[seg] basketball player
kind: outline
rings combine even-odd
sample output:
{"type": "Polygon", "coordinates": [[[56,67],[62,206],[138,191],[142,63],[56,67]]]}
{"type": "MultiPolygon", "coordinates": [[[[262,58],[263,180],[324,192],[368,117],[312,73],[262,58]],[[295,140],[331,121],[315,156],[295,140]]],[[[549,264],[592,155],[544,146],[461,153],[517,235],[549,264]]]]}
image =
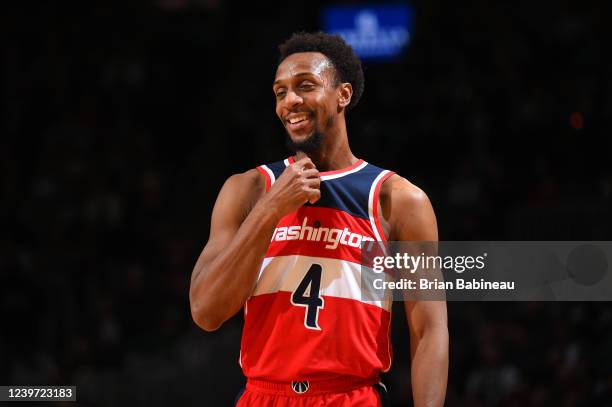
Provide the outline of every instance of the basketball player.
{"type": "MultiPolygon", "coordinates": [[[[190,290],[191,311],[194,321],[206,331],[213,331],[242,308],[245,319],[239,362],[247,379],[247,386],[235,401],[239,407],[383,406],[387,403],[380,377],[391,365],[391,347],[389,341],[390,303],[362,303],[360,293],[360,246],[363,241],[403,240],[437,241],[436,220],[429,200],[423,192],[404,178],[356,158],[349,146],[345,118],[348,111],[357,104],[364,88],[363,72],[358,57],[340,37],[321,33],[296,33],[280,47],[281,56],[273,85],[277,114],[287,132],[287,142],[294,154],[288,158],[230,177],[221,189],[213,211],[209,240],[194,268],[190,290]]],[[[410,332],[412,389],[415,406],[442,406],[445,398],[448,364],[448,335],[445,302],[418,301],[405,303],[410,332]]]]}

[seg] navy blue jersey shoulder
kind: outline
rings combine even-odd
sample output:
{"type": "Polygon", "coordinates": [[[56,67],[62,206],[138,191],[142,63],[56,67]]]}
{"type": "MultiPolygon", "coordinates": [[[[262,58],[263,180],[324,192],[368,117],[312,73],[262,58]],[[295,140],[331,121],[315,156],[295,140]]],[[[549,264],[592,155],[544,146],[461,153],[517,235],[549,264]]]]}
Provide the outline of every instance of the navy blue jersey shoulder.
{"type": "MultiPolygon", "coordinates": [[[[357,171],[324,176],[321,183],[321,199],[314,204],[306,203],[306,206],[320,207],[340,210],[359,218],[369,219],[369,211],[368,204],[373,184],[377,177],[385,170],[369,163],[364,163],[357,171]]],[[[279,161],[271,164],[265,164],[273,174],[276,180],[286,168],[286,161],[279,161]]]]}
{"type": "Polygon", "coordinates": [[[286,165],[284,161],[278,161],[273,163],[267,164],[265,165],[273,172],[274,176],[276,180],[282,173],[285,169],[286,165]]]}

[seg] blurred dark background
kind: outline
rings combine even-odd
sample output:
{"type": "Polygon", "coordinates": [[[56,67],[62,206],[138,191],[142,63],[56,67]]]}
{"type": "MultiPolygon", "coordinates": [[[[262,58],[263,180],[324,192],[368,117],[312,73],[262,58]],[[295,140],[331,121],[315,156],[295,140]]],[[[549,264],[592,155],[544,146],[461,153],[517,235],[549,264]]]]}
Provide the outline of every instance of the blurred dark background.
{"type": "MultiPolygon", "coordinates": [[[[197,256],[207,240],[211,209],[219,188],[228,176],[286,156],[283,130],[275,116],[271,84],[277,61],[277,45],[296,30],[319,30],[322,1],[299,1],[266,3],[211,0],[162,0],[141,2],[86,1],[69,5],[5,3],[1,12],[0,139],[0,243],[0,384],[77,384],[80,406],[229,406],[244,381],[237,363],[242,320],[234,318],[213,334],[200,331],[191,320],[188,301],[189,277],[197,256]]],[[[365,64],[366,90],[360,105],[348,116],[350,142],[357,156],[401,174],[426,190],[437,212],[441,240],[610,240],[612,189],[611,141],[612,67],[609,44],[612,3],[601,1],[568,5],[564,3],[414,0],[416,27],[411,44],[398,62],[365,64]]],[[[546,303],[450,303],[451,362],[447,406],[612,406],[612,309],[605,303],[546,303]]],[[[394,314],[395,365],[385,379],[395,406],[411,405],[407,330],[402,310],[394,314]]]]}

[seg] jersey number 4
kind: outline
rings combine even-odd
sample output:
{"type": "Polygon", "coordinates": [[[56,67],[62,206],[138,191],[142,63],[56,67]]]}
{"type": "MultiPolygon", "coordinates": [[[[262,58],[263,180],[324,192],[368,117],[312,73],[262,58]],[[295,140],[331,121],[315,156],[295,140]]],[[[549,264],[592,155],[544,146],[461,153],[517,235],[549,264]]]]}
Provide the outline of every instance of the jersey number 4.
{"type": "Polygon", "coordinates": [[[320,294],[320,290],[322,271],[321,265],[313,263],[292,295],[291,300],[293,305],[305,307],[304,326],[309,329],[321,330],[318,324],[318,319],[319,309],[324,307],[324,300],[320,294]],[[307,290],[310,292],[306,295],[307,290]]]}

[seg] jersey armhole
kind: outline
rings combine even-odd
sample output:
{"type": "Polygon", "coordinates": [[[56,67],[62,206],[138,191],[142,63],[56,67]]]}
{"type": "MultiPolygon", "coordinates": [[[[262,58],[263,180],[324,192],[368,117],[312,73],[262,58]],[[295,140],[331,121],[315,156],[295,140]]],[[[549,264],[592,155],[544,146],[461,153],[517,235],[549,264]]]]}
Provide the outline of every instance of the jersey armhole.
{"type": "Polygon", "coordinates": [[[265,176],[265,189],[267,193],[270,189],[272,184],[274,183],[275,179],[274,173],[270,170],[270,168],[265,165],[263,165],[256,167],[256,169],[265,176]]]}
{"type": "Polygon", "coordinates": [[[395,173],[395,172],[384,170],[376,177],[371,186],[369,200],[369,211],[371,226],[378,241],[387,242],[387,237],[381,225],[380,219],[380,215],[378,210],[380,190],[383,183],[395,173]]]}

